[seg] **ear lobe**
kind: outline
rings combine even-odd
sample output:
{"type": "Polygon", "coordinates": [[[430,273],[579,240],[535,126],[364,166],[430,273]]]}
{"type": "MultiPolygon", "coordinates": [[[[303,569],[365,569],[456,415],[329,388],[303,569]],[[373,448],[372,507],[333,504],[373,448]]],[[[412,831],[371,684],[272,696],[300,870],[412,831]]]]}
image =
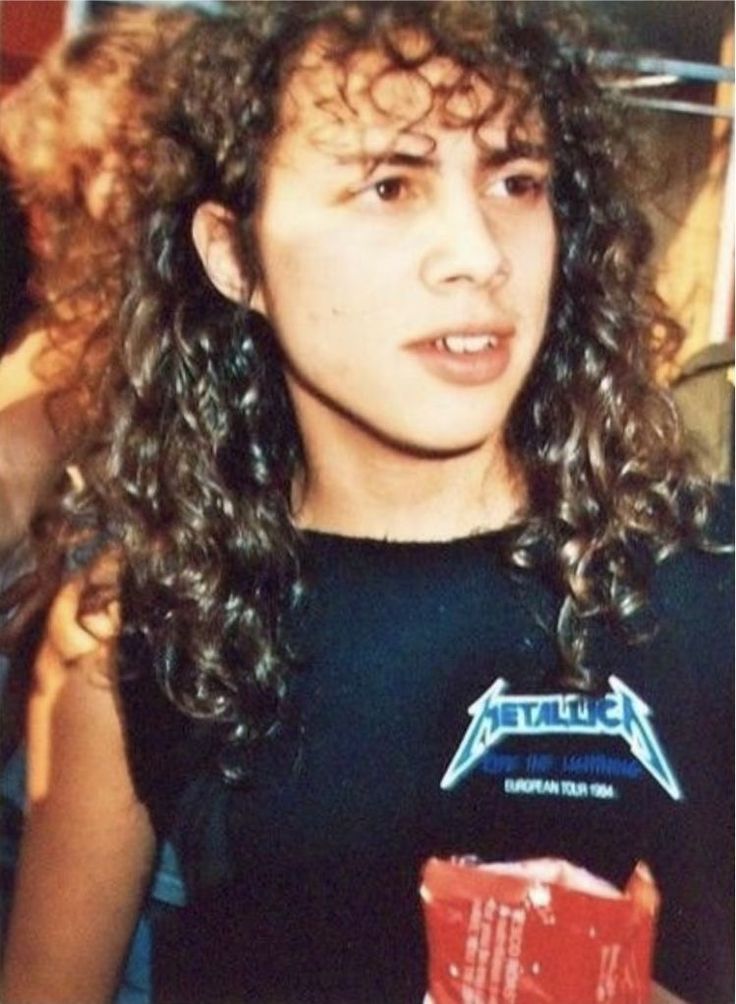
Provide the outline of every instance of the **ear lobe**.
{"type": "Polygon", "coordinates": [[[268,311],[266,307],[266,300],[263,291],[263,287],[258,281],[251,291],[249,303],[248,304],[252,310],[256,310],[266,318],[268,315],[268,311]]]}
{"type": "Polygon", "coordinates": [[[256,283],[251,292],[249,303],[251,309],[260,313],[265,317],[268,317],[268,313],[263,288],[260,283],[256,283]]]}
{"type": "Polygon", "coordinates": [[[203,266],[209,278],[215,287],[224,297],[243,305],[249,298],[249,289],[244,277],[236,248],[235,229],[235,219],[232,213],[224,207],[214,202],[207,202],[200,205],[195,212],[192,223],[192,239],[203,266]]]}

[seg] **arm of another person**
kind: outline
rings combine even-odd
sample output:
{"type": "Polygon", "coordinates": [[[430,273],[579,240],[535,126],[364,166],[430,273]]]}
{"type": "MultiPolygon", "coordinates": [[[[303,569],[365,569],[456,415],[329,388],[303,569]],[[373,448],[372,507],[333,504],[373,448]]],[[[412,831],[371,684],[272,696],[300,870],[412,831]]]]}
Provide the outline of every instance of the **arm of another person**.
{"type": "Polygon", "coordinates": [[[123,722],[115,682],[115,617],[99,613],[83,627],[77,620],[82,584],[76,580],[64,586],[51,609],[45,640],[39,654],[29,710],[28,737],[28,809],[6,957],[3,1004],[101,1004],[112,997],[149,877],[155,848],[154,834],[145,808],[137,799],[127,763],[123,722]]]}

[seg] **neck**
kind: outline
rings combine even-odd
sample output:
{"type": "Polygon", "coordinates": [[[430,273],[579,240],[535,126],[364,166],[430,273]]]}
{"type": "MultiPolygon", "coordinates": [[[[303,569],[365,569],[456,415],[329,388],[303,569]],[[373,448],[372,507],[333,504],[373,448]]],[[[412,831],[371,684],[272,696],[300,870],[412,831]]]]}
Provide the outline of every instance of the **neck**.
{"type": "Polygon", "coordinates": [[[487,442],[472,450],[449,456],[418,455],[365,437],[360,444],[337,437],[329,445],[311,449],[309,441],[305,442],[305,473],[295,488],[296,518],[299,527],[350,536],[403,541],[438,541],[467,536],[477,531],[497,529],[507,524],[523,505],[525,498],[523,482],[500,443],[487,442]]]}

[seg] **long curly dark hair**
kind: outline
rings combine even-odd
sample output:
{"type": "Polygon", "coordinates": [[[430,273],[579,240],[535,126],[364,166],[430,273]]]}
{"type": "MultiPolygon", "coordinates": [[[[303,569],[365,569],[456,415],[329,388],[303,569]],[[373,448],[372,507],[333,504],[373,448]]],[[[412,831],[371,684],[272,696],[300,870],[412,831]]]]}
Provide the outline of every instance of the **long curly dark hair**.
{"type": "Polygon", "coordinates": [[[589,691],[599,683],[588,661],[587,630],[599,617],[636,626],[654,563],[685,542],[703,542],[710,497],[707,485],[691,473],[682,452],[676,412],[655,380],[656,361],[675,349],[681,334],[654,293],[647,265],[652,239],[634,187],[641,157],[623,107],[596,77],[591,36],[576,13],[554,4],[458,2],[260,2],[228,5],[228,16],[195,26],[174,58],[170,84],[174,109],[160,128],[149,221],[125,309],[121,347],[111,383],[109,421],[83,465],[86,486],[72,507],[119,540],[124,566],[123,672],[133,671],[125,639],[141,642],[161,686],[186,715],[225,723],[234,741],[253,744],[279,722],[292,664],[283,626],[302,589],[299,534],[293,525],[289,494],[303,459],[274,334],[261,314],[227,302],[213,290],[191,245],[190,230],[195,207],[212,198],[232,211],[239,222],[239,254],[246,281],[256,282],[260,265],[251,227],[269,149],[279,128],[279,97],[306,44],[319,32],[338,68],[358,49],[377,49],[402,71],[415,72],[429,59],[440,55],[489,82],[497,95],[513,95],[519,124],[533,107],[544,122],[552,165],[552,198],[559,238],[559,265],[544,346],[507,423],[507,444],[526,474],[529,508],[507,538],[511,566],[541,569],[564,596],[557,629],[566,685],[589,691]],[[421,55],[407,55],[397,40],[407,26],[425,40],[421,55]]]}

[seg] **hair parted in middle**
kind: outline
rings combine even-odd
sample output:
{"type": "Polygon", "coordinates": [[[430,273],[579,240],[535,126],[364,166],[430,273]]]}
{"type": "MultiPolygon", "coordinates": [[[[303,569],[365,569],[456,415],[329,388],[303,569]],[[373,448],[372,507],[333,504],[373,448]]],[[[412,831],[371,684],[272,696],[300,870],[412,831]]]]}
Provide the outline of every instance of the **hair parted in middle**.
{"type": "Polygon", "coordinates": [[[528,508],[508,536],[508,562],[518,569],[539,568],[564,596],[557,625],[562,683],[587,691],[600,685],[588,656],[588,627],[602,616],[623,627],[637,622],[654,562],[687,540],[700,540],[708,505],[708,488],[691,474],[681,451],[677,415],[653,378],[657,359],[677,345],[680,334],[654,292],[647,267],[651,234],[637,200],[637,148],[618,98],[602,88],[591,65],[592,37],[577,15],[555,4],[459,2],[259,2],[228,5],[230,16],[195,25],[172,58],[172,111],[159,128],[149,219],[124,312],[123,335],[107,429],[82,465],[87,487],[72,503],[77,515],[92,514],[120,542],[124,568],[123,671],[141,671],[140,646],[170,699],[190,716],[225,723],[231,741],[252,745],[273,728],[282,713],[293,661],[283,628],[302,591],[299,532],[293,525],[290,491],[303,459],[299,433],[287,392],[277,338],[263,315],[222,298],[210,284],[191,243],[192,214],[206,199],[221,203],[237,218],[237,248],[246,287],[256,284],[261,266],[252,227],[271,147],[282,123],[281,103],[285,85],[308,44],[315,39],[343,83],[356,52],[378,51],[388,71],[410,74],[430,90],[427,110],[452,115],[452,92],[432,88],[420,74],[430,59],[443,56],[461,69],[457,88],[474,75],[490,84],[495,99],[461,124],[476,130],[510,103],[509,143],[519,142],[530,113],[540,118],[552,167],[551,196],[558,236],[558,266],[544,345],[506,424],[506,444],[527,478],[528,508]]]}

